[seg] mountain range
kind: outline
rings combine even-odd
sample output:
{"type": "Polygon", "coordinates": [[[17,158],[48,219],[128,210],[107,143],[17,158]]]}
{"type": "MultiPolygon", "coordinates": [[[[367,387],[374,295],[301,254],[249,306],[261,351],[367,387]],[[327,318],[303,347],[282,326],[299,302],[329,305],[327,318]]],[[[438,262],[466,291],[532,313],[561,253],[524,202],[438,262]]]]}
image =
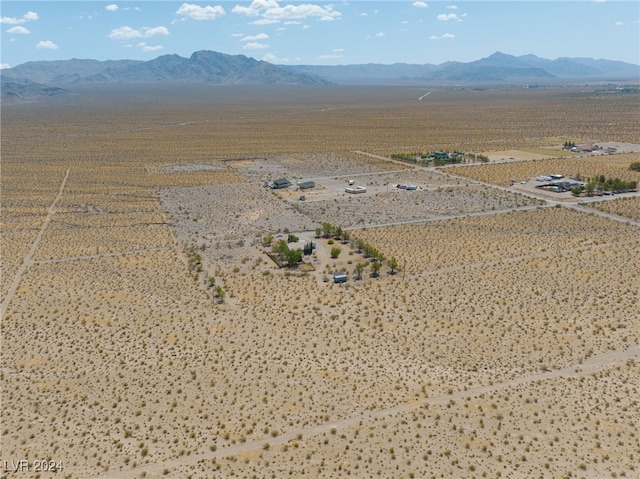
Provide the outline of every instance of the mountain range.
{"type": "Polygon", "coordinates": [[[211,51],[199,51],[186,58],[174,54],[161,56],[148,61],[128,60],[114,60],[106,61],[74,59],[69,60],[28,62],[0,72],[2,83],[2,100],[6,102],[33,101],[38,98],[62,94],[74,85],[117,83],[126,84],[202,83],[231,85],[235,84],[254,85],[328,85],[332,84],[351,85],[494,85],[553,84],[592,81],[640,81],[640,66],[623,62],[585,58],[561,58],[550,60],[531,55],[515,56],[499,52],[472,62],[448,62],[441,64],[365,64],[328,66],[306,65],[277,65],[240,55],[232,55],[211,51]]]}
{"type": "Polygon", "coordinates": [[[543,84],[558,84],[589,81],[640,81],[640,66],[624,62],[583,58],[569,58],[563,57],[553,60],[544,59],[531,54],[518,57],[500,52],[496,52],[488,57],[467,63],[461,62],[446,62],[438,65],[426,64],[409,64],[399,63],[391,65],[371,64],[329,66],[288,66],[283,68],[314,75],[337,84],[411,84],[434,85],[484,85],[507,84],[521,85],[534,83],[543,84]]]}

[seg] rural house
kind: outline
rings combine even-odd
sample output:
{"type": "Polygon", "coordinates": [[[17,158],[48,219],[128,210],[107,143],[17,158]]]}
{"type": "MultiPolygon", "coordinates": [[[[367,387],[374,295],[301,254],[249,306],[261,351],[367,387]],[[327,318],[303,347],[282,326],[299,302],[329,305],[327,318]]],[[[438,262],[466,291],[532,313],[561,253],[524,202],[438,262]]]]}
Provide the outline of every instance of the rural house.
{"type": "Polygon", "coordinates": [[[287,188],[293,184],[287,179],[285,178],[278,178],[280,179],[276,179],[273,183],[272,189],[280,189],[287,188]]]}

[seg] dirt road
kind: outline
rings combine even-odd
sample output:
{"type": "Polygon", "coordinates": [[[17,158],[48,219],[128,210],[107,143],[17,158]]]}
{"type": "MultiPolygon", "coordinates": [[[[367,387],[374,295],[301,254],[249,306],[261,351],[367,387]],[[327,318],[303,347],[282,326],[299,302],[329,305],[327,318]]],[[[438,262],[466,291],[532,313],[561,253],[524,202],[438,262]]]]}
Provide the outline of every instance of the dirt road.
{"type": "Polygon", "coordinates": [[[41,228],[23,262],[15,274],[12,284],[0,308],[0,317],[4,317],[9,304],[16,292],[22,278],[22,276],[28,267],[33,264],[32,259],[39,245],[51,219],[55,211],[56,206],[64,191],[70,172],[68,168],[62,181],[57,195],[47,211],[47,214],[41,228]]]}
{"type": "Polygon", "coordinates": [[[303,439],[336,430],[340,430],[356,424],[415,410],[425,405],[445,404],[452,400],[459,400],[525,384],[561,377],[577,377],[589,375],[601,369],[618,365],[630,359],[640,360],[640,345],[636,345],[627,349],[613,351],[609,353],[588,359],[582,363],[569,366],[561,369],[526,375],[502,382],[467,390],[458,391],[413,402],[403,403],[393,407],[370,412],[336,421],[330,422],[320,425],[294,429],[276,437],[222,447],[215,451],[206,451],[175,459],[153,464],[148,464],[127,470],[109,472],[95,477],[95,479],[123,479],[139,477],[144,472],[149,476],[162,475],[164,470],[179,466],[195,465],[201,461],[230,456],[251,451],[261,452],[267,442],[270,447],[279,446],[296,439],[302,434],[303,439]]]}

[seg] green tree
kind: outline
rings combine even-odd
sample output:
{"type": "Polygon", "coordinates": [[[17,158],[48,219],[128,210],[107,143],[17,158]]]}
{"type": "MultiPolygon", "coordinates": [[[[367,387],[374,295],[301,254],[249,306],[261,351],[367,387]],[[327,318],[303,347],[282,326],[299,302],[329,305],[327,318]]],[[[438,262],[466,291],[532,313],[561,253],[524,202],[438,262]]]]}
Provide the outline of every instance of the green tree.
{"type": "Polygon", "coordinates": [[[621,191],[625,189],[626,189],[626,183],[621,180],[622,179],[616,178],[612,181],[611,185],[612,191],[617,192],[621,191]]]}
{"type": "Polygon", "coordinates": [[[274,239],[274,235],[270,233],[271,234],[266,235],[262,240],[262,244],[266,247],[271,245],[274,239]]]}
{"type": "Polygon", "coordinates": [[[640,171],[640,161],[635,161],[630,164],[629,169],[633,171],[640,171]]]}
{"type": "Polygon", "coordinates": [[[334,226],[327,222],[326,222],[322,224],[323,235],[326,239],[327,238],[331,237],[334,230],[334,226]]]}
{"type": "Polygon", "coordinates": [[[281,239],[273,246],[273,251],[278,255],[279,263],[280,261],[281,265],[284,260],[285,255],[288,250],[289,249],[285,240],[281,239]]]}
{"type": "Polygon", "coordinates": [[[323,228],[321,227],[316,227],[315,230],[315,236],[316,238],[320,238],[322,236],[323,228]]]}
{"type": "Polygon", "coordinates": [[[362,279],[362,273],[364,269],[364,264],[360,263],[357,263],[355,266],[354,271],[356,275],[356,280],[358,280],[362,279]]]}
{"type": "Polygon", "coordinates": [[[588,196],[592,196],[596,188],[596,186],[594,182],[588,182],[585,186],[585,191],[587,195],[588,196]]]}
{"type": "Polygon", "coordinates": [[[387,264],[390,269],[390,274],[395,274],[398,266],[398,263],[395,257],[391,257],[388,261],[387,264]]]}
{"type": "Polygon", "coordinates": [[[337,247],[332,247],[330,251],[330,254],[332,259],[336,259],[339,255],[341,251],[341,248],[337,247]]]}
{"type": "Polygon", "coordinates": [[[288,267],[293,267],[297,266],[302,259],[303,253],[301,249],[289,249],[288,247],[284,254],[287,261],[288,267]]]}
{"type": "Polygon", "coordinates": [[[370,266],[371,268],[372,276],[375,277],[379,276],[379,274],[381,267],[381,263],[376,259],[371,262],[370,266]]]}

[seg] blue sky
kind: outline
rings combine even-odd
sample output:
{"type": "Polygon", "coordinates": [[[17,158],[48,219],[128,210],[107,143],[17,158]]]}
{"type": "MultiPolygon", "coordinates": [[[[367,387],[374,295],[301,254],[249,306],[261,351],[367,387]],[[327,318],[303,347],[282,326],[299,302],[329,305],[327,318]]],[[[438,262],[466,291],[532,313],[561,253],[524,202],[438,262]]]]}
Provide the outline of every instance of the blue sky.
{"type": "Polygon", "coordinates": [[[3,0],[0,4],[1,51],[0,63],[4,69],[30,61],[87,58],[102,60],[136,59],[148,60],[164,54],[176,54],[186,57],[199,50],[213,50],[229,54],[239,54],[280,64],[319,64],[396,63],[439,64],[448,61],[474,61],[498,51],[518,56],[531,53],[547,59],[562,57],[594,57],[640,64],[640,3],[636,0],[612,1],[465,1],[371,1],[357,0],[325,2],[312,0],[297,2],[280,0],[226,1],[77,1],[71,2],[55,1],[3,0]]]}

